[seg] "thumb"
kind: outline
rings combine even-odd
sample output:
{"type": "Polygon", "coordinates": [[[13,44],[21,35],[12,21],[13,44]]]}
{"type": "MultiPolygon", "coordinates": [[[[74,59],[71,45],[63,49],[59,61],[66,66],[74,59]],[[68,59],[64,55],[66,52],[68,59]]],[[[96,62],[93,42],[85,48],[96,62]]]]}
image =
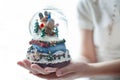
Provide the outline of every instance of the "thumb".
{"type": "Polygon", "coordinates": [[[67,66],[57,70],[56,73],[56,74],[58,77],[63,76],[70,73],[74,72],[73,68],[74,70],[74,66],[71,64],[67,66]]]}

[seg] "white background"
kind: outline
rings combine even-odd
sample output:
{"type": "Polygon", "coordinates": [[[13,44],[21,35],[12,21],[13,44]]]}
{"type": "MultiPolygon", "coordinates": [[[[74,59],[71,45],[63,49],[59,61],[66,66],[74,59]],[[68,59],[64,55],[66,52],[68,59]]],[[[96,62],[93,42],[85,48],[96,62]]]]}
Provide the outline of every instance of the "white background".
{"type": "Polygon", "coordinates": [[[76,16],[75,12],[74,14],[76,8],[75,7],[77,0],[56,0],[0,0],[0,79],[7,80],[43,80],[41,79],[29,74],[28,71],[20,67],[16,64],[18,62],[16,61],[22,60],[25,58],[26,52],[29,45],[28,43],[31,39],[28,28],[29,21],[35,12],[36,12],[45,7],[49,5],[56,6],[56,7],[61,9],[64,11],[68,18],[69,33],[68,43],[68,47],[70,51],[70,53],[73,59],[75,59],[79,54],[79,31],[77,25],[76,27],[76,22],[74,16],[76,16]]]}

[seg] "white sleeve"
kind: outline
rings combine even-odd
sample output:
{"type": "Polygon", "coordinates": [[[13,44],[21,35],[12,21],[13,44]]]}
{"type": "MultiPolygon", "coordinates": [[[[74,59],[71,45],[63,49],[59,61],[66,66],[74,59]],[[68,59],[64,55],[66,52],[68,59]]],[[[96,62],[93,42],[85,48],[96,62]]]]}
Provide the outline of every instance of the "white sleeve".
{"type": "Polygon", "coordinates": [[[91,7],[90,2],[92,0],[80,0],[77,6],[77,13],[78,17],[77,15],[78,19],[78,24],[80,28],[85,29],[93,30],[94,27],[92,26],[94,26],[92,20],[91,8],[90,5],[91,7]]]}

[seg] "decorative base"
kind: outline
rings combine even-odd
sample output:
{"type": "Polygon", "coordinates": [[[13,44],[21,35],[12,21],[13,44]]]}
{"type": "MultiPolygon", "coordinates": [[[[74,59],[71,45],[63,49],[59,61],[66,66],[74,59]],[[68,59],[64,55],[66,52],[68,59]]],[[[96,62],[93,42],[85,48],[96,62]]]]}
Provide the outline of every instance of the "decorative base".
{"type": "Polygon", "coordinates": [[[61,68],[66,66],[70,64],[70,61],[66,61],[64,62],[52,64],[52,63],[47,64],[39,63],[34,63],[32,64],[37,64],[43,68],[48,67],[57,68],[61,68]]]}

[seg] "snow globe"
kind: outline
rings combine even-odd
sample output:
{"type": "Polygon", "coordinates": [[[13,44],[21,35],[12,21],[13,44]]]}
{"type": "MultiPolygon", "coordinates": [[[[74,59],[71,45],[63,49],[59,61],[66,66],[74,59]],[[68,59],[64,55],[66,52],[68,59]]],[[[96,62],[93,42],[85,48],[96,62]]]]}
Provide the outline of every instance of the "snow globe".
{"type": "Polygon", "coordinates": [[[71,58],[69,54],[69,50],[66,47],[66,41],[65,36],[67,33],[66,28],[67,30],[67,20],[65,16],[64,15],[61,10],[55,9],[44,9],[34,14],[34,15],[31,20],[29,24],[29,30],[32,37],[32,40],[29,42],[30,46],[28,49],[27,54],[26,56],[29,61],[34,64],[37,64],[43,68],[47,67],[60,68],[68,65],[69,63],[70,65],[71,58]]]}

